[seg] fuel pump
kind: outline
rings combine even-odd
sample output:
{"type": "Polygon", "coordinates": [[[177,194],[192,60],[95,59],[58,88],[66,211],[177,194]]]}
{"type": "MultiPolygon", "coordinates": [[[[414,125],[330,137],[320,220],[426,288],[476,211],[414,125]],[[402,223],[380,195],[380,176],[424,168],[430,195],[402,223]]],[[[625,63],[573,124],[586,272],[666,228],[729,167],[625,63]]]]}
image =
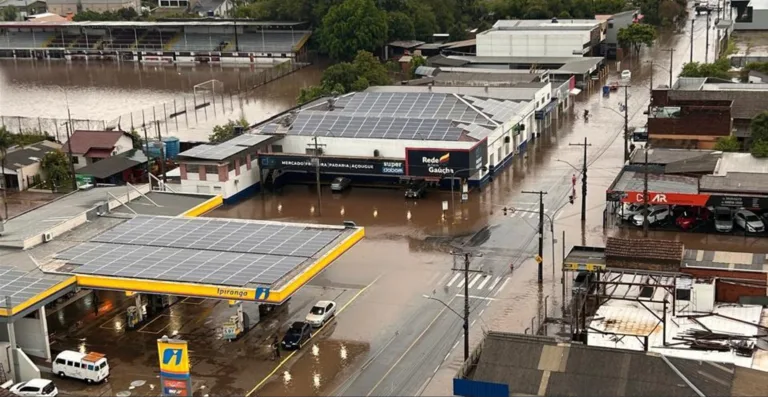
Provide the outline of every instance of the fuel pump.
{"type": "Polygon", "coordinates": [[[243,312],[242,301],[230,301],[230,307],[234,306],[236,310],[236,314],[229,317],[229,320],[222,325],[222,336],[224,340],[232,341],[236,339],[249,329],[249,316],[243,312]]]}

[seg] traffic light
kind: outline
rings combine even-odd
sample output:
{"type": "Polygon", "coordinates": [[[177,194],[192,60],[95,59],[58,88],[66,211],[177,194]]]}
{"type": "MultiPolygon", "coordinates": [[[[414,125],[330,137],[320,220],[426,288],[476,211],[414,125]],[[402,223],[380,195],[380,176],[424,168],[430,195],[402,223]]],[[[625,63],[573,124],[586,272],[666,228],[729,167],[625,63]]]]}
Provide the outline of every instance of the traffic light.
{"type": "Polygon", "coordinates": [[[569,202],[570,204],[574,204],[574,196],[572,195],[567,196],[569,197],[569,202]]]}
{"type": "Polygon", "coordinates": [[[508,210],[506,206],[505,208],[504,206],[503,211],[504,216],[507,216],[508,214],[508,210]]]}

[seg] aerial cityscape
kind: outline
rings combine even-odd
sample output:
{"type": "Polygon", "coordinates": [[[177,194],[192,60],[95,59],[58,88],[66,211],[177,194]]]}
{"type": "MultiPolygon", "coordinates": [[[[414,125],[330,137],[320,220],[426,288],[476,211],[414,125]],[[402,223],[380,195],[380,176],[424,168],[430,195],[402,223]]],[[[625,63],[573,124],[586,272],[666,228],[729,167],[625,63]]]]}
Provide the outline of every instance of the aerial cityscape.
{"type": "Polygon", "coordinates": [[[421,0],[0,0],[0,396],[468,396],[768,396],[768,3],[764,0],[421,0]]]}

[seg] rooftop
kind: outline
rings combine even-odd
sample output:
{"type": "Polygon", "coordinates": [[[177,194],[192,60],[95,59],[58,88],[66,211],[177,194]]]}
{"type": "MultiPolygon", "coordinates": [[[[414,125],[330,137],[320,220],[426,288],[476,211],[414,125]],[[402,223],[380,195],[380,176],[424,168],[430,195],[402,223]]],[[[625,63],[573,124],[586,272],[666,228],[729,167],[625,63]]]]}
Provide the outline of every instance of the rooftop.
{"type": "Polygon", "coordinates": [[[62,150],[66,152],[70,150],[70,144],[72,153],[80,155],[86,154],[92,150],[107,150],[111,152],[116,146],[120,138],[127,133],[119,131],[95,131],[77,130],[71,136],[68,141],[64,144],[62,150]]]}
{"type": "Polygon", "coordinates": [[[536,65],[538,70],[550,70],[556,73],[563,74],[583,74],[593,72],[604,60],[604,58],[596,57],[502,57],[480,56],[438,55],[428,59],[429,64],[435,66],[443,66],[460,67],[472,64],[481,65],[485,64],[490,65],[536,65]]]}
{"type": "MultiPolygon", "coordinates": [[[[648,173],[648,188],[649,192],[675,193],[696,194],[699,192],[698,187],[698,178],[679,175],[670,175],[659,173],[648,173]]],[[[644,173],[639,171],[623,170],[610,189],[611,191],[626,192],[642,192],[644,189],[644,173]]]]}
{"type": "Polygon", "coordinates": [[[595,19],[563,19],[554,18],[546,20],[499,20],[494,24],[492,29],[488,31],[480,33],[481,34],[495,30],[551,30],[555,31],[568,30],[590,30],[600,25],[603,22],[595,19]]]}
{"type": "Polygon", "coordinates": [[[180,153],[179,156],[188,159],[196,159],[216,161],[221,161],[245,151],[251,150],[253,148],[275,140],[275,138],[268,136],[249,134],[243,134],[227,141],[217,144],[202,144],[180,153]]]}
{"type": "Polygon", "coordinates": [[[674,261],[681,262],[683,255],[683,244],[677,241],[667,240],[639,239],[626,239],[613,237],[609,237],[606,244],[605,255],[610,258],[631,258],[637,260],[668,261],[674,261]]]}
{"type": "MultiPolygon", "coordinates": [[[[8,21],[0,22],[0,27],[48,28],[53,26],[72,27],[86,27],[145,28],[181,27],[192,26],[232,26],[232,20],[218,18],[208,20],[202,19],[169,21],[171,20],[153,22],[147,21],[82,21],[78,22],[72,21],[31,22],[23,21],[8,21]]],[[[237,20],[238,26],[257,26],[267,28],[305,25],[305,22],[276,21],[257,21],[237,20]]]]}
{"type": "Polygon", "coordinates": [[[697,268],[723,270],[729,270],[764,273],[768,273],[768,260],[765,253],[749,253],[739,252],[717,251],[695,250],[687,249],[681,266],[689,268],[697,268]]]}
{"type": "MultiPolygon", "coordinates": [[[[272,299],[280,303],[339,255],[362,237],[362,229],[349,227],[231,219],[174,217],[162,216],[137,216],[92,236],[82,243],[56,254],[54,263],[46,269],[50,272],[88,277],[94,284],[105,281],[134,285],[139,281],[142,287],[130,290],[177,292],[193,286],[208,288],[249,288],[247,300],[261,299],[255,288],[267,287],[273,291],[272,299]]],[[[209,294],[191,293],[198,296],[208,296],[209,294]]]]}
{"type": "Polygon", "coordinates": [[[47,153],[61,149],[62,145],[55,142],[47,141],[42,141],[21,147],[17,147],[14,149],[10,149],[6,155],[6,172],[18,170],[18,169],[41,161],[42,159],[47,153]]]}
{"type": "Polygon", "coordinates": [[[146,164],[148,159],[142,150],[133,149],[126,152],[113,156],[109,157],[76,170],[76,174],[89,175],[99,179],[105,179],[141,164],[146,164]]]}
{"type": "Polygon", "coordinates": [[[706,175],[702,176],[699,189],[703,192],[743,193],[750,194],[768,194],[768,174],[764,173],[736,172],[728,172],[724,175],[706,175]]]}
{"type": "Polygon", "coordinates": [[[727,153],[722,153],[721,158],[713,174],[719,176],[724,176],[732,172],[768,174],[768,160],[761,158],[757,158],[748,153],[743,153],[729,152],[727,153]]]}
{"type": "Polygon", "coordinates": [[[736,119],[752,119],[768,107],[768,83],[744,84],[715,79],[699,78],[679,78],[669,93],[669,98],[675,100],[732,100],[732,117],[736,119]]]}
{"type": "Polygon", "coordinates": [[[504,89],[476,89],[464,87],[430,87],[392,86],[371,87],[366,91],[349,94],[334,100],[332,112],[328,102],[323,101],[308,105],[304,109],[259,126],[258,131],[263,134],[281,134],[354,138],[460,141],[480,141],[485,133],[512,119],[532,100],[534,93],[547,84],[542,84],[540,88],[504,89]]]}
{"type": "MultiPolygon", "coordinates": [[[[766,375],[760,372],[736,368],[728,364],[720,364],[681,359],[673,357],[665,358],[657,354],[604,348],[572,343],[563,343],[551,337],[514,334],[491,331],[486,336],[478,350],[479,356],[477,363],[468,373],[467,378],[478,381],[500,383],[508,386],[510,396],[519,395],[562,396],[568,395],[585,396],[634,396],[638,397],[673,396],[714,396],[737,395],[745,382],[765,383],[766,375]]],[[[761,391],[751,390],[749,392],[759,396],[761,391]]],[[[766,386],[760,386],[762,392],[766,391],[766,386]]]]}

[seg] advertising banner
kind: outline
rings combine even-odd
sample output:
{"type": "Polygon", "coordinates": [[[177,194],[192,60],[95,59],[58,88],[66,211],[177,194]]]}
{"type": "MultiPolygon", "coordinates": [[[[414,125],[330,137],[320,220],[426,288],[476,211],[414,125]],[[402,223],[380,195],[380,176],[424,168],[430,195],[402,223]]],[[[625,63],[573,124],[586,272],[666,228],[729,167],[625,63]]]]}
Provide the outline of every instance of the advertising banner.
{"type": "MultiPolygon", "coordinates": [[[[768,209],[768,197],[737,196],[727,195],[714,195],[706,193],[702,194],[666,193],[661,193],[649,192],[648,203],[652,205],[679,205],[703,207],[722,207],[756,209],[768,209]]],[[[609,192],[606,197],[610,202],[618,198],[623,203],[631,203],[638,204],[644,202],[642,191],[630,191],[626,192],[609,192]]]]}
{"type": "MultiPolygon", "coordinates": [[[[320,173],[357,174],[386,175],[399,176],[405,175],[405,162],[401,160],[385,159],[348,158],[338,157],[320,156],[320,173]]],[[[278,169],[308,171],[312,172],[316,169],[312,156],[262,154],[260,157],[260,164],[262,169],[278,169]]]]}
{"type": "Polygon", "coordinates": [[[191,396],[191,385],[190,370],[187,341],[185,341],[164,337],[157,340],[158,348],[158,354],[160,369],[160,380],[162,388],[162,392],[164,396],[191,396]]]}
{"type": "Polygon", "coordinates": [[[481,167],[487,163],[487,145],[486,140],[482,140],[470,149],[448,149],[426,148],[406,148],[406,161],[407,175],[411,176],[430,177],[446,177],[450,178],[455,172],[456,177],[466,178],[475,173],[481,167]]]}

